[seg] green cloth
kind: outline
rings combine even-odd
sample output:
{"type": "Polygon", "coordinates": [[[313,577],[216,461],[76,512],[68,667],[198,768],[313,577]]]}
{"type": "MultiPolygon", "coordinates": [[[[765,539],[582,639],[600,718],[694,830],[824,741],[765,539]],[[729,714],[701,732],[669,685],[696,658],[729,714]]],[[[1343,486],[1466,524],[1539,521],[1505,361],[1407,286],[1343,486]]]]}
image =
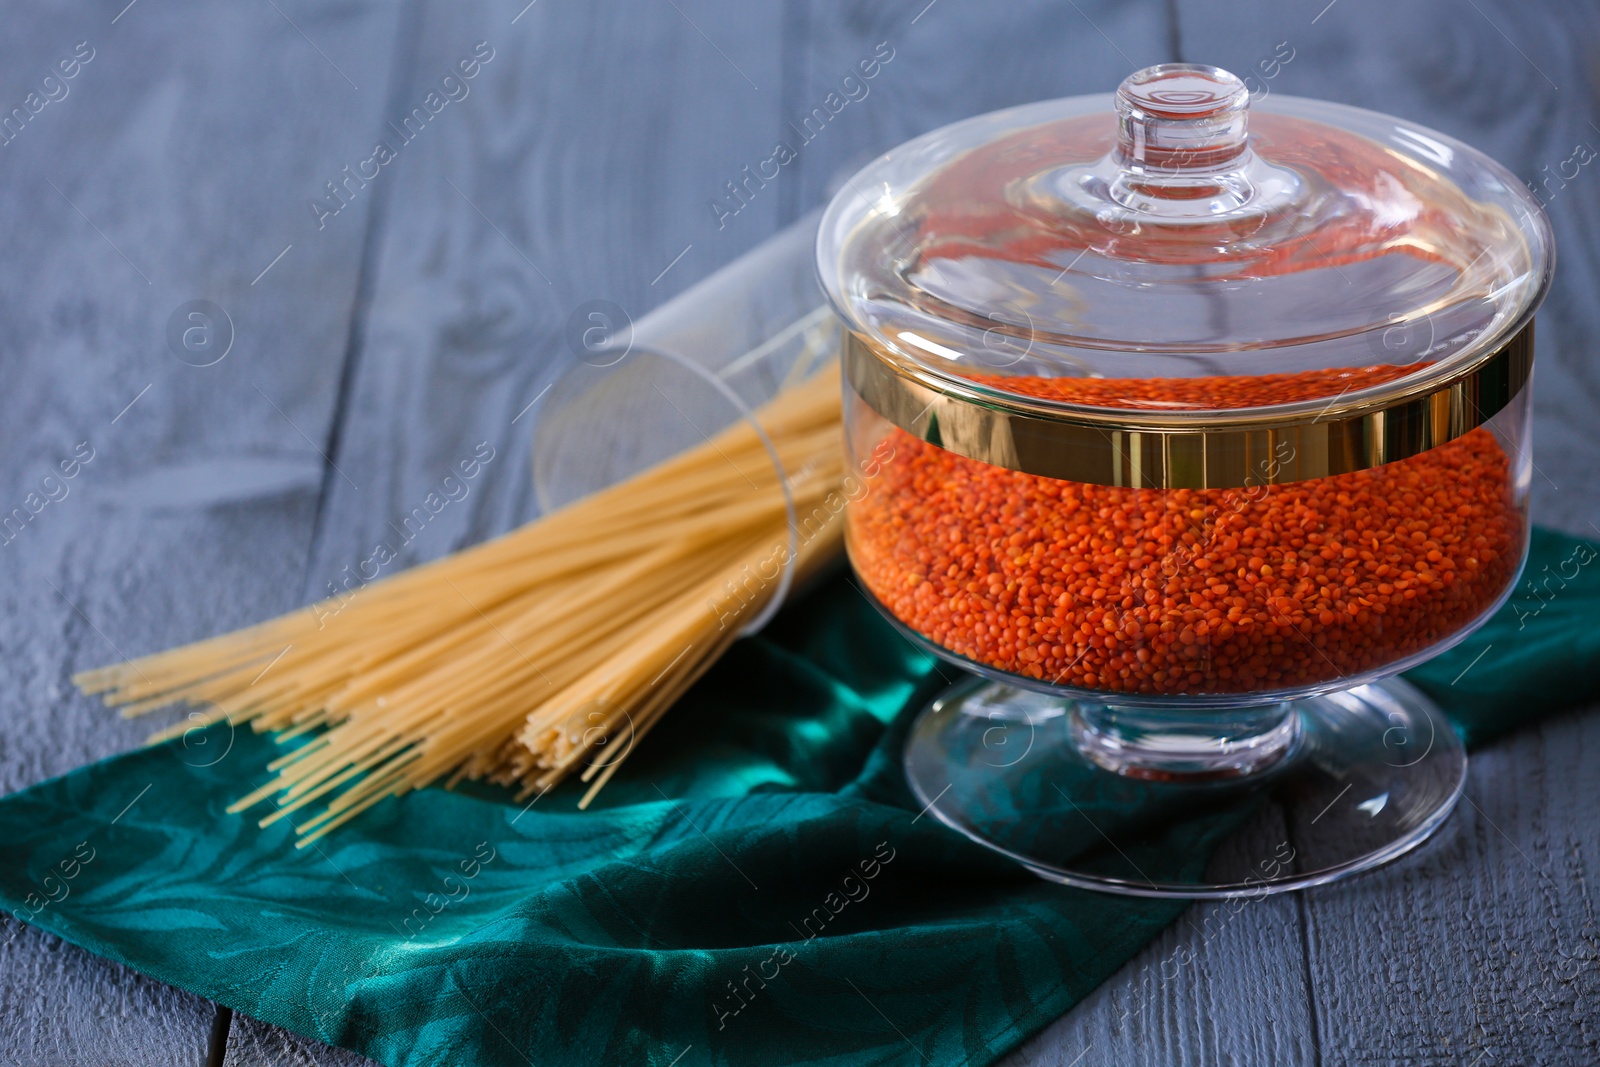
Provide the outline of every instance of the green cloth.
{"type": "MultiPolygon", "coordinates": [[[[108,759],[0,800],[0,907],[78,945],[248,1014],[391,1064],[841,1064],[987,1064],[1070,1008],[1170,922],[1185,905],[1091,894],[1043,882],[920,815],[899,772],[899,743],[911,718],[945,683],[932,662],[895,635],[840,574],[795,603],[762,636],[739,643],[668,717],[602,795],[601,810],[575,812],[576,790],[564,787],[526,809],[499,791],[430,789],[385,803],[310,848],[296,851],[290,826],[224,814],[225,805],[261,780],[272,741],[228,728],[108,759]]],[[[1479,740],[1600,691],[1600,566],[1588,564],[1600,546],[1539,530],[1517,599],[1463,645],[1411,674],[1479,740]]]]}
{"type": "Polygon", "coordinates": [[[1406,674],[1406,678],[1422,689],[1450,714],[1469,746],[1478,745],[1553,711],[1596,699],[1600,692],[1600,543],[1534,527],[1526,566],[1512,598],[1489,622],[1456,647],[1406,674]]]}

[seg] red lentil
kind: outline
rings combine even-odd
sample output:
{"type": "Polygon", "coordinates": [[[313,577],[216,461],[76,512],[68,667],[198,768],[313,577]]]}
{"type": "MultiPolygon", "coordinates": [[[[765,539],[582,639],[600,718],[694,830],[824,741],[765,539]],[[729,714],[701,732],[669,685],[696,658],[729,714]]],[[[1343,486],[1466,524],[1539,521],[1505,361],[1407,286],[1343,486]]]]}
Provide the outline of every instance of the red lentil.
{"type": "Polygon", "coordinates": [[[1066,400],[1086,406],[1143,410],[1220,410],[1334,397],[1393,381],[1424,368],[1428,364],[1419,362],[1406,365],[1384,365],[1324,369],[1288,374],[1178,378],[1119,379],[970,376],[976,381],[1026,396],[1066,400]]]}
{"type": "Polygon", "coordinates": [[[852,561],[869,589],[900,621],[946,649],[990,667],[1076,687],[1131,693],[1223,693],[1299,687],[1364,673],[1410,655],[1459,630],[1490,606],[1511,581],[1520,556],[1524,524],[1511,490],[1508,459],[1491,432],[1481,428],[1418,456],[1372,469],[1302,482],[1224,490],[1156,490],[1090,485],[1029,475],[966,459],[892,429],[893,459],[850,511],[849,538],[852,561]]]}

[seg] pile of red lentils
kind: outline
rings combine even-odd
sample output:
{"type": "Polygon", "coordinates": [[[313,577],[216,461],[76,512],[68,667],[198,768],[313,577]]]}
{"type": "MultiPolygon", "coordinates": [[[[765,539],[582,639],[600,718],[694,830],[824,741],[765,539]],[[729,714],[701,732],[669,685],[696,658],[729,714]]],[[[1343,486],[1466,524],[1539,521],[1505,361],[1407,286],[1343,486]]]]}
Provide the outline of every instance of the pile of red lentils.
{"type": "MultiPolygon", "coordinates": [[[[1369,470],[1294,483],[1223,490],[1161,490],[1098,486],[1029,475],[966,459],[893,429],[894,456],[850,510],[849,541],[853,563],[872,593],[903,623],[954,653],[995,668],[1064,685],[1127,693],[1227,693],[1298,687],[1366,673],[1426,648],[1472,621],[1497,599],[1514,575],[1523,543],[1523,521],[1512,495],[1508,459],[1489,430],[1479,429],[1420,455],[1369,470]]],[[[1198,399],[1173,382],[1218,380],[1151,379],[1178,403],[1198,399]]],[[[1252,379],[1224,379],[1234,400],[1245,399],[1252,379]]],[[[1281,389],[1257,390],[1253,404],[1283,402],[1281,389]]],[[[1068,395],[1072,379],[1051,380],[1051,396],[1068,395]]]]}

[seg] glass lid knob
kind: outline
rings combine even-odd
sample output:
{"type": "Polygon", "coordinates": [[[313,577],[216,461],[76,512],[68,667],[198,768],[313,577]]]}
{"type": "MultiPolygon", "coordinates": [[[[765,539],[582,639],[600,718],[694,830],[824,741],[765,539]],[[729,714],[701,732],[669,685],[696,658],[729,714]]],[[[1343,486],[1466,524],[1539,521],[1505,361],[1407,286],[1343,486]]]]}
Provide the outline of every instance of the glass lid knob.
{"type": "Polygon", "coordinates": [[[1194,65],[1161,65],[1140,70],[1122,82],[1115,95],[1118,129],[1117,159],[1126,169],[1185,175],[1234,167],[1247,151],[1247,124],[1249,93],[1239,78],[1219,68],[1194,65]]]}
{"type": "Polygon", "coordinates": [[[1059,195],[1081,208],[1092,208],[1104,223],[1214,221],[1219,217],[1280,211],[1296,203],[1303,191],[1295,172],[1267,164],[1251,150],[1248,123],[1250,94],[1240,78],[1218,67],[1196,64],[1162,64],[1137,71],[1123,81],[1116,92],[1117,142],[1110,153],[1092,165],[1068,168],[1056,177],[1059,195]]]}

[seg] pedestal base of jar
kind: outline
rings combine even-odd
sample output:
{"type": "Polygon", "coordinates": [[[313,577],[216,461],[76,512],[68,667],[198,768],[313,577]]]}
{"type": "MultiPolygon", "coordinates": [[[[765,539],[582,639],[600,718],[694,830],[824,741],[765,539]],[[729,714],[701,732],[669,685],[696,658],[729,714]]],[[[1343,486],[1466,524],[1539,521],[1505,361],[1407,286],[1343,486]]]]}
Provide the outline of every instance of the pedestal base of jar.
{"type": "MultiPolygon", "coordinates": [[[[1273,893],[1321,884],[1382,865],[1417,846],[1442,824],[1459,798],[1465,777],[1466,754],[1452,726],[1424,695],[1396,677],[1346,691],[1259,709],[1262,744],[1233,750],[1232,770],[1219,773],[1214,760],[1195,774],[1178,767],[1152,773],[1138,746],[1161,746],[1162,736],[1148,706],[1133,721],[1138,730],[1116,733],[1117,719],[1102,705],[1089,705],[976,677],[949,689],[920,714],[909,733],[904,758],[909,784],[927,812],[975,841],[1008,856],[1046,879],[1077,887],[1129,895],[1186,898],[1220,898],[1273,893]]],[[[1180,721],[1189,729],[1196,719],[1191,712],[1180,721]]]]}

